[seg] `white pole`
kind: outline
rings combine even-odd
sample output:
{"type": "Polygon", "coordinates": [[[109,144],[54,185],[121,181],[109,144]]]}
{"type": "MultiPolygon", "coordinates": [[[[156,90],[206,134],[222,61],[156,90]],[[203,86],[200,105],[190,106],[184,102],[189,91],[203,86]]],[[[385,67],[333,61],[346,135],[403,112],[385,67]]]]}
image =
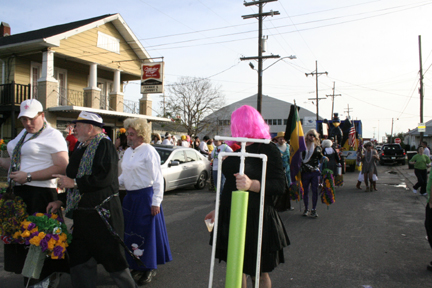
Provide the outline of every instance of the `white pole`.
{"type": "Polygon", "coordinates": [[[262,239],[263,217],[265,193],[265,183],[267,163],[267,155],[263,154],[247,153],[246,150],[246,143],[260,143],[269,144],[271,139],[257,139],[238,137],[233,137],[215,136],[215,140],[232,141],[241,143],[241,152],[221,152],[218,156],[219,161],[218,170],[215,209],[215,218],[213,232],[212,252],[210,269],[209,282],[208,288],[212,288],[214,272],[214,265],[217,239],[218,221],[220,197],[220,188],[222,165],[222,159],[227,156],[241,157],[240,169],[239,174],[244,175],[244,161],[246,157],[261,158],[263,161],[263,168],[261,180],[261,185],[259,225],[259,229],[257,251],[256,271],[255,288],[259,288],[259,277],[261,254],[262,239]]]}

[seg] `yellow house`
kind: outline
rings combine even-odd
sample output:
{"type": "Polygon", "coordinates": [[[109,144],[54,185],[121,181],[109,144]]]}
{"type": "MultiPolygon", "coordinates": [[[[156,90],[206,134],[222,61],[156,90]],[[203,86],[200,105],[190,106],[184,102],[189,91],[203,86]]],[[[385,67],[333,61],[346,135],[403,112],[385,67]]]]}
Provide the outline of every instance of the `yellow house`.
{"type": "Polygon", "coordinates": [[[123,82],[141,79],[141,64],[153,60],[123,19],[120,14],[110,14],[13,35],[10,26],[2,21],[0,27],[0,108],[1,138],[14,138],[22,127],[20,122],[16,120],[21,102],[31,98],[37,99],[42,103],[47,120],[52,126],[64,131],[69,123],[83,110],[90,111],[100,114],[106,124],[105,129],[110,137],[114,137],[117,129],[121,127],[124,119],[131,117],[138,117],[153,121],[170,121],[169,119],[151,116],[152,101],[150,95],[142,95],[140,101],[135,103],[123,99],[123,82]]]}

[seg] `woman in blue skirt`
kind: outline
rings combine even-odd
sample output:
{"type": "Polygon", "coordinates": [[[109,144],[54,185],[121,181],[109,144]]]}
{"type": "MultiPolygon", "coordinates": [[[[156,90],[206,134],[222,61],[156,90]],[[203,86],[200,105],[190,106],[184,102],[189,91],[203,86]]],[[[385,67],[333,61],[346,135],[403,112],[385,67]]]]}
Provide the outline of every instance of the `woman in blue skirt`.
{"type": "Polygon", "coordinates": [[[144,264],[145,266],[140,265],[126,253],[127,260],[138,285],[143,285],[150,282],[156,274],[157,265],[163,264],[172,260],[164,218],[163,212],[161,204],[163,197],[163,179],[159,155],[153,146],[149,145],[151,135],[149,125],[145,119],[135,119],[129,118],[124,121],[124,125],[127,130],[127,140],[130,147],[125,151],[122,164],[122,173],[119,177],[119,183],[126,188],[127,193],[123,201],[123,210],[125,222],[125,229],[124,242],[144,264]]]}

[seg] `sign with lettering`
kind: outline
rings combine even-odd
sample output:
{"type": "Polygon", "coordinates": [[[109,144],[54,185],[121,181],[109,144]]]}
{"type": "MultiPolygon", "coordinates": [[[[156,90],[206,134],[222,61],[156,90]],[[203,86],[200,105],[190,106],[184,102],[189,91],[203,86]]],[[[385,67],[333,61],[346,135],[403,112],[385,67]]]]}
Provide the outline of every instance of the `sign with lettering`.
{"type": "Polygon", "coordinates": [[[418,132],[424,132],[426,131],[426,127],[425,123],[419,123],[418,126],[418,132]]]}
{"type": "Polygon", "coordinates": [[[141,64],[141,93],[143,94],[160,93],[164,93],[163,85],[163,81],[164,73],[163,75],[164,62],[156,62],[158,63],[152,62],[154,63],[149,63],[141,64]]]}

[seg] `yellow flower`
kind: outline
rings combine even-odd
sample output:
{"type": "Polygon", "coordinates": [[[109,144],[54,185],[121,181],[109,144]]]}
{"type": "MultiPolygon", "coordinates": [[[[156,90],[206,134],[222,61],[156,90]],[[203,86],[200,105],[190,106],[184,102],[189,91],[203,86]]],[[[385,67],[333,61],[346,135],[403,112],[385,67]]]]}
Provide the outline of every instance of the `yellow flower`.
{"type": "Polygon", "coordinates": [[[56,214],[52,214],[51,217],[53,219],[57,219],[58,217],[58,215],[56,214]]]}
{"type": "Polygon", "coordinates": [[[2,139],[0,139],[0,145],[4,144],[4,140],[2,139]]]}
{"type": "Polygon", "coordinates": [[[38,227],[36,227],[29,232],[31,233],[38,232],[38,227]]]}
{"type": "Polygon", "coordinates": [[[40,245],[41,238],[40,238],[36,236],[37,237],[32,237],[34,238],[30,239],[29,243],[33,245],[38,246],[40,245]]]}
{"type": "Polygon", "coordinates": [[[53,250],[55,246],[56,242],[56,240],[52,238],[48,241],[47,245],[48,243],[48,248],[49,250],[53,250]]]}
{"type": "Polygon", "coordinates": [[[13,237],[14,239],[18,239],[21,235],[20,231],[18,231],[14,233],[13,237]]]}
{"type": "Polygon", "coordinates": [[[46,236],[46,233],[43,232],[39,232],[38,236],[41,240],[42,239],[46,236]]]}
{"type": "Polygon", "coordinates": [[[32,222],[24,220],[21,224],[24,229],[27,229],[29,224],[33,223],[32,222]]]}
{"type": "Polygon", "coordinates": [[[25,231],[21,233],[21,236],[25,238],[25,237],[29,237],[30,235],[30,231],[26,230],[25,231]]]}
{"type": "Polygon", "coordinates": [[[65,233],[61,233],[63,234],[59,235],[59,241],[66,242],[67,238],[67,235],[65,233]]]}
{"type": "Polygon", "coordinates": [[[126,133],[126,129],[124,128],[120,128],[120,131],[119,129],[120,134],[126,133]]]}
{"type": "Polygon", "coordinates": [[[44,214],[42,213],[36,213],[35,216],[40,217],[44,216],[44,214]]]}

